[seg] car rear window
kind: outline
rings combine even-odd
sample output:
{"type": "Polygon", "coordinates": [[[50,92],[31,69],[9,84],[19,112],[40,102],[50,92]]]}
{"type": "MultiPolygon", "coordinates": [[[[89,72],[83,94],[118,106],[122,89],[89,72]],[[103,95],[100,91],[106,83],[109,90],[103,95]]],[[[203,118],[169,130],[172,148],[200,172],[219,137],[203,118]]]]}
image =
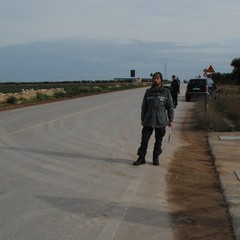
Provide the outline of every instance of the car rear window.
{"type": "Polygon", "coordinates": [[[206,84],[206,80],[204,79],[192,79],[189,81],[189,85],[205,85],[206,84]]]}

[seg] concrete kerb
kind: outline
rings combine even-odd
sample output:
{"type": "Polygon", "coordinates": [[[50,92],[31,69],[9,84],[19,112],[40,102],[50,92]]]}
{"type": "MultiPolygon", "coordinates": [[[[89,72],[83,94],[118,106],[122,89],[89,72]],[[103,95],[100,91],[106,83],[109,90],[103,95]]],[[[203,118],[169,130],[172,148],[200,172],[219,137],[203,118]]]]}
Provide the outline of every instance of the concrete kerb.
{"type": "Polygon", "coordinates": [[[240,141],[235,137],[240,136],[240,132],[214,132],[208,134],[208,139],[210,148],[215,159],[215,165],[218,172],[225,200],[227,204],[232,223],[232,225],[236,240],[240,240],[240,180],[239,182],[240,174],[240,161],[239,157],[240,149],[240,141]],[[232,136],[233,138],[229,137],[232,136]]]}

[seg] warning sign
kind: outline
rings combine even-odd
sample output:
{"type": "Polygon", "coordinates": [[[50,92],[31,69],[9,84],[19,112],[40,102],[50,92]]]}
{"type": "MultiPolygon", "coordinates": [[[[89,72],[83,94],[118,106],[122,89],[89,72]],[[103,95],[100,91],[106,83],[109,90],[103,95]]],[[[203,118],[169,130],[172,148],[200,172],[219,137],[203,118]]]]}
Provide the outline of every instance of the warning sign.
{"type": "Polygon", "coordinates": [[[213,65],[210,65],[207,70],[207,73],[214,73],[215,72],[212,66],[213,65]]]}

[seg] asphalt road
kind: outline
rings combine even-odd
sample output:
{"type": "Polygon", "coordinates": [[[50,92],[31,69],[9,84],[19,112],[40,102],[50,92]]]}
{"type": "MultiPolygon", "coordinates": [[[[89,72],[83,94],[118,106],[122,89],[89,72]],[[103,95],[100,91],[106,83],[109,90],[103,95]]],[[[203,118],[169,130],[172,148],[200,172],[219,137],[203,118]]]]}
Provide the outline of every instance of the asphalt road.
{"type": "Polygon", "coordinates": [[[153,144],[153,138],[150,142],[146,165],[137,167],[132,166],[132,162],[137,158],[136,152],[140,142],[141,127],[140,122],[140,107],[145,89],[130,90],[70,100],[24,108],[0,112],[0,226],[0,240],[67,240],[90,240],[163,239],[173,239],[172,227],[168,213],[169,209],[166,197],[166,185],[165,178],[167,171],[168,165],[175,150],[180,144],[178,140],[178,134],[185,111],[192,106],[192,103],[186,103],[180,95],[180,106],[176,111],[175,123],[170,143],[165,136],[160,166],[153,166],[151,162],[151,148],[153,144]]]}

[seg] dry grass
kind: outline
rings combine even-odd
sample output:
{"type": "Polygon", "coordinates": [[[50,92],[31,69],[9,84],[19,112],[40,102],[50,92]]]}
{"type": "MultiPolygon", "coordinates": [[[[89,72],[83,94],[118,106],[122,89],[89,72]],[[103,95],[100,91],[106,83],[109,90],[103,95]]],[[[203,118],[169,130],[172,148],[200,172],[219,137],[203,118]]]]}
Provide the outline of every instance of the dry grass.
{"type": "Polygon", "coordinates": [[[238,85],[219,85],[218,88],[220,91],[222,96],[240,96],[240,86],[238,85]]]}
{"type": "Polygon", "coordinates": [[[239,121],[240,119],[240,107],[239,109],[240,103],[240,97],[238,96],[225,96],[219,98],[214,101],[211,102],[211,105],[213,109],[217,112],[220,112],[223,116],[228,118],[233,121],[239,121]]]}
{"type": "Polygon", "coordinates": [[[207,114],[204,110],[204,104],[201,100],[197,102],[196,109],[196,115],[199,125],[206,128],[210,129],[214,131],[224,132],[231,131],[240,131],[240,87],[235,85],[227,85],[220,88],[221,92],[220,96],[216,99],[211,99],[209,102],[207,114]]]}

